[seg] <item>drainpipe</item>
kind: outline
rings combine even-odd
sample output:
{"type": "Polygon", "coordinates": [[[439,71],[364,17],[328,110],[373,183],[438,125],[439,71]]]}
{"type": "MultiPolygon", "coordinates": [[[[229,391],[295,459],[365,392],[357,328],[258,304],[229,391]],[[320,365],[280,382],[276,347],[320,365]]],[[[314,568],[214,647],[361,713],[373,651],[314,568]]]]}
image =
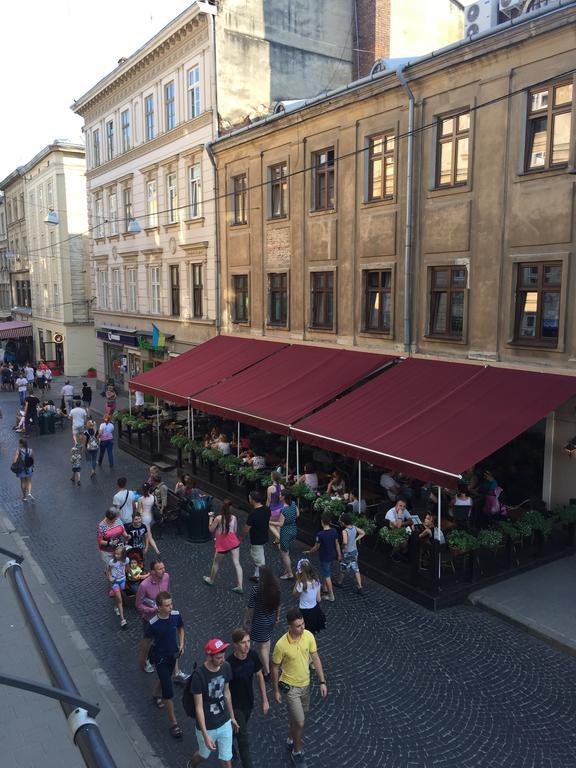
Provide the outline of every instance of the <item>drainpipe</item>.
{"type": "MultiPolygon", "coordinates": [[[[215,327],[217,335],[220,335],[221,325],[220,267],[219,228],[219,182],[217,164],[212,149],[212,142],[207,142],[206,147],[207,153],[213,168],[214,176],[215,229],[216,233],[214,245],[215,263],[215,327]]],[[[211,12],[212,49],[213,71],[211,95],[212,107],[213,140],[218,138],[219,133],[218,114],[217,62],[216,17],[215,12],[211,12]]]]}
{"type": "Polygon", "coordinates": [[[413,185],[414,163],[414,116],[415,98],[402,73],[405,65],[396,69],[396,74],[402,87],[409,99],[408,128],[407,153],[406,198],[405,241],[404,276],[404,307],[403,314],[404,336],[404,352],[409,355],[411,350],[412,340],[411,328],[412,324],[412,268],[413,246],[413,185]]]}

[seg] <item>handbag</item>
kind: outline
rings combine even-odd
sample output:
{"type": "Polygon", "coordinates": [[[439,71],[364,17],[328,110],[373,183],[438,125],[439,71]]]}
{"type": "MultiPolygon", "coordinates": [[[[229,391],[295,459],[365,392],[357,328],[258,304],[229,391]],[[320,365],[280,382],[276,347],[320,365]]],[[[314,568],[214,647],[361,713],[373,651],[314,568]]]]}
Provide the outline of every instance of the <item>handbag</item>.
{"type": "Polygon", "coordinates": [[[99,448],[99,442],[95,435],[91,435],[88,440],[86,448],[87,451],[97,451],[99,448]]]}
{"type": "Polygon", "coordinates": [[[19,474],[22,470],[23,472],[24,466],[21,457],[19,457],[16,461],[11,464],[10,469],[14,474],[19,474]]]}

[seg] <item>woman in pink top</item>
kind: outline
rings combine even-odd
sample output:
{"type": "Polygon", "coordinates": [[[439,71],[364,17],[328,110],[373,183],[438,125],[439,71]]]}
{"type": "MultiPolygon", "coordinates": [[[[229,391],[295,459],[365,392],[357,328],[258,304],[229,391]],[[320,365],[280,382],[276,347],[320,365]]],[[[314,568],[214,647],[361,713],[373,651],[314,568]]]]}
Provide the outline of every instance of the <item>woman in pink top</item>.
{"type": "Polygon", "coordinates": [[[203,582],[209,586],[213,586],[221,563],[226,555],[230,554],[237,578],[237,585],[231,590],[239,594],[243,594],[243,573],[239,558],[240,541],[237,535],[237,517],[231,513],[232,502],[227,498],[223,503],[220,514],[214,516],[211,512],[210,532],[215,534],[215,551],[210,576],[203,576],[203,582]]]}

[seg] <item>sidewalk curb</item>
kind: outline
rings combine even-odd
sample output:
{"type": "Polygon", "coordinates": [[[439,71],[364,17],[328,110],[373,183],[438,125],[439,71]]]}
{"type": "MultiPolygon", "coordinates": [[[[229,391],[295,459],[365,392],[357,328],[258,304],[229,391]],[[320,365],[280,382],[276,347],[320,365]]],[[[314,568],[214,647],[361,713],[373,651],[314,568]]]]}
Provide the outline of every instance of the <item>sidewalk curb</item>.
{"type": "MultiPolygon", "coordinates": [[[[161,760],[153,749],[147,738],[126,708],[107,673],[100,666],[84,637],[75,624],[71,616],[62,612],[62,604],[52,591],[40,567],[33,557],[26,543],[17,531],[1,505],[0,507],[0,534],[6,534],[6,548],[15,550],[25,558],[25,563],[38,584],[28,582],[34,597],[38,603],[38,591],[42,592],[47,601],[48,608],[43,612],[45,621],[49,626],[48,612],[52,613],[52,622],[60,622],[64,633],[68,636],[70,644],[86,669],[86,673],[92,678],[100,696],[100,701],[110,712],[116,721],[119,732],[125,735],[130,744],[131,757],[126,761],[119,755],[115,755],[119,767],[125,765],[129,768],[134,765],[136,760],[142,768],[167,768],[166,764],[161,760]]],[[[64,649],[59,647],[60,652],[64,654],[64,649]]],[[[62,714],[63,724],[65,719],[62,714]]]]}

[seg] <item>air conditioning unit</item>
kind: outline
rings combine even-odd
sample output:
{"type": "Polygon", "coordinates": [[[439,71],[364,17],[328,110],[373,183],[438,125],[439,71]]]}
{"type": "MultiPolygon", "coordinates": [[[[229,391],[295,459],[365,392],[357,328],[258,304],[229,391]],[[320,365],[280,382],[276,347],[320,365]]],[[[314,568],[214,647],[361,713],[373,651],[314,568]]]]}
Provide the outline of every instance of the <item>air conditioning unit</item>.
{"type": "Polygon", "coordinates": [[[476,0],[465,7],[465,36],[468,37],[474,36],[486,31],[497,25],[498,21],[498,0],[476,0]]]}
{"type": "Polygon", "coordinates": [[[499,8],[500,12],[509,17],[512,15],[513,11],[517,11],[521,12],[523,7],[525,3],[525,0],[499,0],[499,8]]]}

